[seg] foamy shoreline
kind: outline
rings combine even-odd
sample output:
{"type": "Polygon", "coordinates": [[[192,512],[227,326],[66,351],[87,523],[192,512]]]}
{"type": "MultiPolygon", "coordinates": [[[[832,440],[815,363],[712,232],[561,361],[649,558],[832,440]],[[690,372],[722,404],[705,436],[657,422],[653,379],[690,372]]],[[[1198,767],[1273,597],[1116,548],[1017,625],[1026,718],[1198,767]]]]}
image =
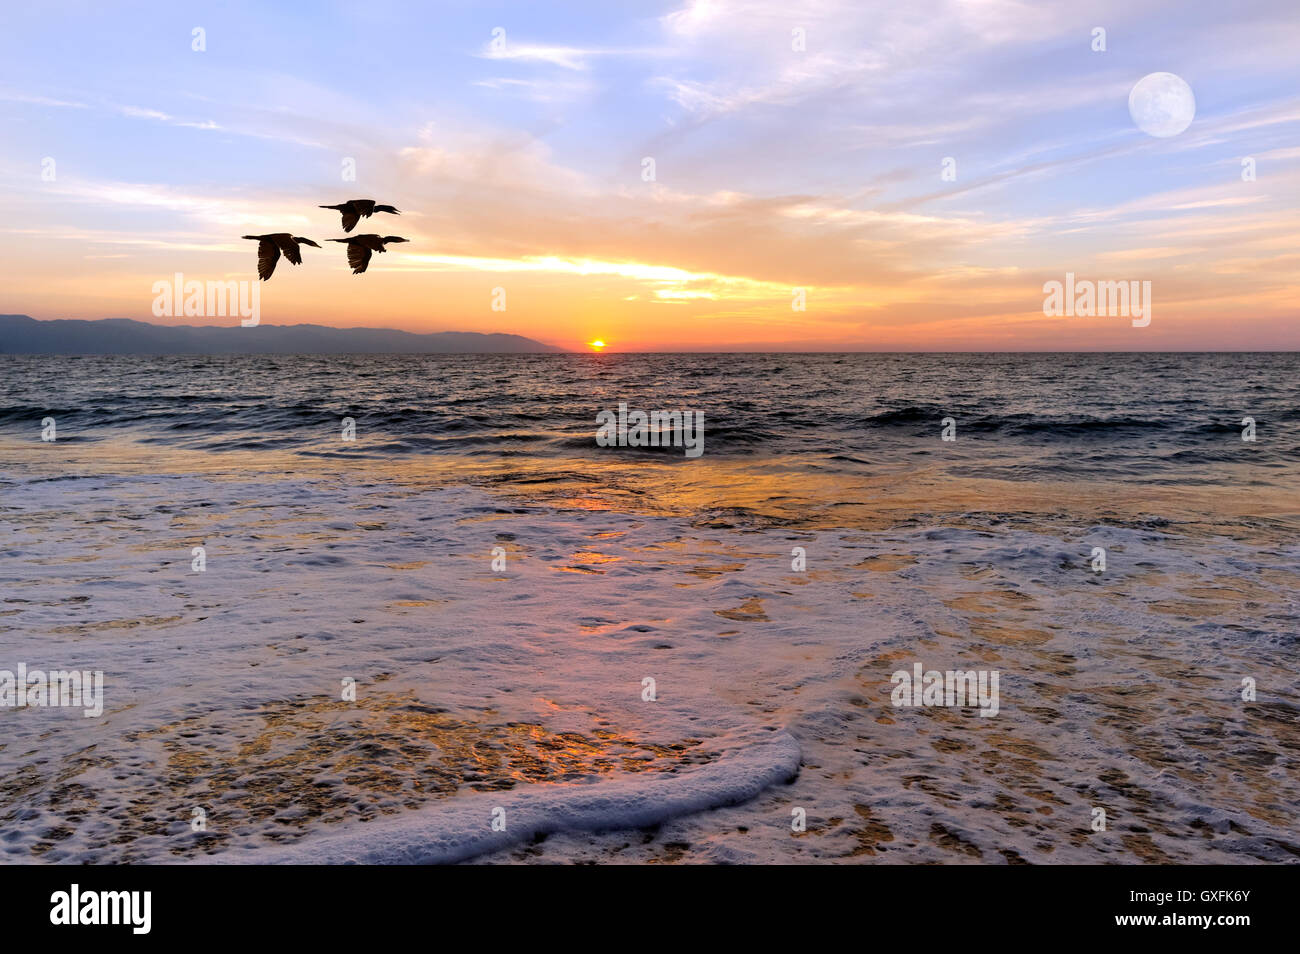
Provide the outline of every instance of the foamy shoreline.
{"type": "Polygon", "coordinates": [[[346,860],[359,850],[344,832],[389,832],[384,841],[401,857],[541,860],[878,861],[1286,861],[1294,856],[1295,775],[1289,770],[1297,687],[1280,621],[1293,611],[1300,553],[1294,545],[1254,545],[1176,526],[1079,525],[1070,537],[985,523],[861,529],[713,526],[713,520],[527,503],[479,489],[361,479],[341,473],[245,480],[191,474],[33,478],[9,487],[4,646],[14,658],[104,669],[107,714],[75,725],[54,710],[0,712],[9,743],[0,753],[11,861],[214,860],[311,856],[313,844],[350,846],[312,860],[346,860]],[[650,837],[618,830],[612,815],[582,814],[573,827],[545,825],[526,813],[524,828],[546,840],[477,856],[474,850],[438,856],[433,841],[446,846],[437,808],[447,797],[555,805],[592,785],[621,787],[631,827],[659,824],[650,837]],[[776,784],[729,808],[693,794],[727,761],[728,738],[787,731],[803,753],[794,784],[776,784]],[[889,674],[916,661],[933,668],[996,667],[1002,674],[1002,708],[993,720],[971,710],[892,708],[889,674]],[[658,783],[688,792],[677,813],[646,798],[658,783]],[[1244,707],[1237,699],[1241,674],[1259,673],[1260,701],[1244,707]],[[1094,805],[1109,805],[1112,828],[1104,834],[1088,828],[1094,805]],[[339,701],[340,679],[355,678],[360,703],[339,701]],[[1106,574],[1087,564],[1093,546],[1106,546],[1106,574]],[[206,547],[207,569],[192,573],[189,548],[206,547]],[[193,806],[204,806],[208,830],[190,830],[193,806]],[[805,572],[791,570],[791,548],[806,549],[805,572]],[[657,681],[656,702],[642,701],[642,678],[657,681]],[[792,811],[807,813],[807,832],[791,832],[792,811]],[[493,546],[507,552],[506,570],[491,568],[493,546]],[[439,832],[422,856],[418,832],[439,832]]]}

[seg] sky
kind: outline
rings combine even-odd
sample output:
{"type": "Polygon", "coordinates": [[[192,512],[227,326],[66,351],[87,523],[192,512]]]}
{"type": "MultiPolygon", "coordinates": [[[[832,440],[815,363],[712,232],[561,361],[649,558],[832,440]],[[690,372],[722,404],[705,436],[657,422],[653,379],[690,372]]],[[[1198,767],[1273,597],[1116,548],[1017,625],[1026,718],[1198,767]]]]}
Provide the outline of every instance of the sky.
{"type": "Polygon", "coordinates": [[[154,317],[155,282],[256,280],[256,246],[240,235],[287,231],[322,243],[260,287],[261,322],[515,333],[579,351],[598,338],[616,351],[885,350],[1300,350],[1300,6],[1294,1],[908,0],[430,3],[304,3],[5,3],[0,24],[0,312],[47,318],[121,317],[175,324],[233,324],[231,317],[154,317]],[[1045,282],[1151,281],[1151,321],[1044,314],[1045,282]],[[1160,139],[1140,130],[1129,113],[1129,90],[1150,72],[1177,73],[1195,93],[1195,118],[1182,134],[1160,139]],[[403,214],[365,219],[355,231],[408,237],[355,277],[346,266],[337,214],[316,207],[357,197],[394,204],[403,214]]]}

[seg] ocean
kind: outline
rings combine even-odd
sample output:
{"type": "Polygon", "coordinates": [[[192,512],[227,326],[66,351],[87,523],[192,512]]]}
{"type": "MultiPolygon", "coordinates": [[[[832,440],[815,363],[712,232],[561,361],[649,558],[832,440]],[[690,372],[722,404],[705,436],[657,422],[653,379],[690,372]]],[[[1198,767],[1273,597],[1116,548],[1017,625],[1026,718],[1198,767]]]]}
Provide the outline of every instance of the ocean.
{"type": "Polygon", "coordinates": [[[1300,355],[1288,354],[693,354],[137,357],[0,357],[0,858],[29,862],[271,861],[1104,863],[1297,861],[1300,717],[1300,355]],[[71,706],[5,704],[3,672],[102,671],[102,715],[71,706]],[[597,416],[627,410],[703,415],[702,454],[687,455],[675,422],[654,431],[664,446],[601,446],[597,416]],[[996,707],[898,695],[912,673],[996,673],[996,707]]]}

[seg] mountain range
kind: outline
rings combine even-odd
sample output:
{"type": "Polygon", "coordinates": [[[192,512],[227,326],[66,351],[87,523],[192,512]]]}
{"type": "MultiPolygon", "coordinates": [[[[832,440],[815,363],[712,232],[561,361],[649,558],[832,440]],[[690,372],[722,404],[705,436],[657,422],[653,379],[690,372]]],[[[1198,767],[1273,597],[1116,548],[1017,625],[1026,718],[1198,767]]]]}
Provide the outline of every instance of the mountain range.
{"type": "Polygon", "coordinates": [[[120,318],[89,320],[64,319],[38,320],[25,315],[0,315],[0,354],[288,354],[437,353],[562,353],[566,350],[515,334],[464,332],[415,333],[383,328],[338,328],[311,324],[238,326],[167,326],[120,318]]]}

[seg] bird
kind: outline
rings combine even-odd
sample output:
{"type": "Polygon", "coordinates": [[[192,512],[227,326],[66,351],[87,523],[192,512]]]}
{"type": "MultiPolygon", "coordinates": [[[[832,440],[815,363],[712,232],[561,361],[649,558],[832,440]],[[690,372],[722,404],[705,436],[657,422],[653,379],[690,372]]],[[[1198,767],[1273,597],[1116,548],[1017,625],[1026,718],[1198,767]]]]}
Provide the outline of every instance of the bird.
{"type": "Polygon", "coordinates": [[[345,232],[351,232],[361,217],[369,217],[375,212],[383,212],[401,215],[400,211],[391,205],[377,205],[373,199],[354,199],[347,202],[335,205],[321,205],[320,208],[336,210],[340,211],[342,215],[342,227],[345,232]]]}
{"type": "Polygon", "coordinates": [[[299,245],[306,244],[318,248],[322,247],[312,240],[302,237],[296,237],[287,232],[258,235],[243,235],[243,239],[255,240],[259,242],[258,257],[258,275],[261,280],[270,280],[282,251],[287,259],[294,265],[299,265],[302,261],[299,245]]]}
{"type": "Polygon", "coordinates": [[[376,234],[363,234],[344,238],[336,238],[327,240],[347,244],[348,265],[353,268],[353,274],[365,273],[373,252],[385,252],[384,244],[406,242],[410,240],[400,237],[394,236],[380,236],[376,234]]]}

